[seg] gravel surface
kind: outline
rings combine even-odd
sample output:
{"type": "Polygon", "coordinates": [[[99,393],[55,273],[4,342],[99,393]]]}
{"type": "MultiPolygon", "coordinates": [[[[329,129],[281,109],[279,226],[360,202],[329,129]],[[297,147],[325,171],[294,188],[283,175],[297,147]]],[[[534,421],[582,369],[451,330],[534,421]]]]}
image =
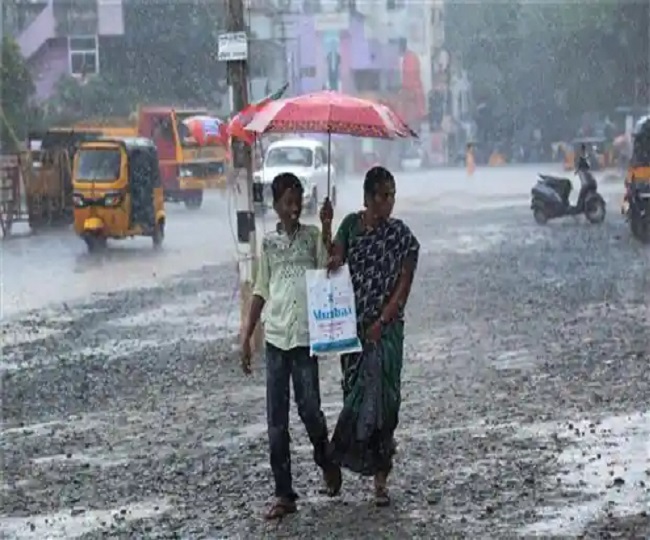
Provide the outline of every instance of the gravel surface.
{"type": "MultiPolygon", "coordinates": [[[[534,535],[594,538],[650,538],[650,251],[636,244],[615,214],[598,228],[570,219],[538,228],[526,208],[403,214],[424,245],[410,304],[397,461],[391,483],[394,505],[382,510],[371,505],[369,481],[345,474],[343,495],[334,501],[318,495],[319,479],[304,430],[292,410],[294,473],[301,511],[276,525],[260,518],[272,491],[267,453],[263,368],[260,360],[251,379],[240,374],[232,330],[238,321],[233,265],[209,267],[174,279],[159,287],[96,296],[84,302],[21,315],[3,323],[2,404],[3,505],[0,523],[8,538],[382,538],[499,538],[534,535]]],[[[338,361],[323,357],[321,376],[325,411],[332,425],[340,406],[338,361]]]]}

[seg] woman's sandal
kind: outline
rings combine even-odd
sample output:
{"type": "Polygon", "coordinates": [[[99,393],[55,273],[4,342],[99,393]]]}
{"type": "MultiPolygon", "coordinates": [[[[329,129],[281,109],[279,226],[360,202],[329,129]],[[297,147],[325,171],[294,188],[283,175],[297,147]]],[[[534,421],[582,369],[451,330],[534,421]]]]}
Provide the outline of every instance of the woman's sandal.
{"type": "Polygon", "coordinates": [[[279,498],[278,497],[269,510],[265,515],[265,520],[278,520],[283,518],[286,516],[297,512],[297,507],[296,502],[289,499],[279,498]]]}
{"type": "Polygon", "coordinates": [[[387,487],[383,486],[375,486],[375,505],[378,507],[386,507],[390,505],[390,500],[389,493],[387,487]]]}

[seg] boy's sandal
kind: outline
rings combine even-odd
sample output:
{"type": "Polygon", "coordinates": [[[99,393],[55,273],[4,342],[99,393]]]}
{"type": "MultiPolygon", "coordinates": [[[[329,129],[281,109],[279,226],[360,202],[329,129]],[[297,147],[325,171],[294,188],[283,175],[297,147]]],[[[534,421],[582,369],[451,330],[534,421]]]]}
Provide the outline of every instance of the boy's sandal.
{"type": "Polygon", "coordinates": [[[334,497],[340,494],[342,483],[342,477],[341,468],[337,465],[331,465],[323,470],[323,477],[325,484],[325,488],[321,492],[330,497],[334,497]]]}
{"type": "Polygon", "coordinates": [[[276,520],[284,518],[286,516],[297,512],[297,506],[295,502],[287,499],[283,499],[279,498],[273,504],[269,510],[265,515],[266,520],[276,520]]]}

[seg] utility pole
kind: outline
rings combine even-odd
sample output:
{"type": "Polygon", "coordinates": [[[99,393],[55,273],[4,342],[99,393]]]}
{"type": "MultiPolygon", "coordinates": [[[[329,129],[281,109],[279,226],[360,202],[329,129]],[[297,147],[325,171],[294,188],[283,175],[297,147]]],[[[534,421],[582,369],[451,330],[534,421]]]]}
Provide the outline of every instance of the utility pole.
{"type": "MultiPolygon", "coordinates": [[[[244,331],[252,298],[252,292],[257,263],[257,233],[255,225],[255,215],[253,197],[253,173],[252,148],[240,141],[232,140],[232,159],[236,174],[236,209],[237,235],[239,243],[239,253],[238,268],[240,284],[240,335],[244,331]]],[[[245,36],[245,54],[240,51],[223,60],[228,61],[227,68],[231,111],[233,115],[242,110],[249,104],[248,87],[248,36],[245,36]]],[[[227,36],[233,37],[246,31],[243,0],[228,0],[227,36]]],[[[262,332],[259,326],[255,333],[252,347],[254,351],[260,351],[262,343],[262,332]]],[[[222,56],[222,42],[220,38],[220,56],[222,56]]]]}

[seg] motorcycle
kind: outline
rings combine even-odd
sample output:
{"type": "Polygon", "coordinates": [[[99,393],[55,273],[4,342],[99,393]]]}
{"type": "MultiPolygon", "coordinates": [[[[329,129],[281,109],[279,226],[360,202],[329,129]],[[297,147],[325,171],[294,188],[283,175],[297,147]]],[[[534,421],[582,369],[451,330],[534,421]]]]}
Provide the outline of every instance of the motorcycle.
{"type": "Polygon", "coordinates": [[[633,236],[645,244],[650,244],[650,182],[632,182],[628,184],[625,198],[626,208],[625,214],[633,236]]]}
{"type": "Polygon", "coordinates": [[[581,168],[575,172],[580,177],[581,187],[576,205],[571,205],[569,198],[572,190],[571,179],[538,173],[538,181],[531,191],[532,200],[531,207],[535,221],[541,225],[546,224],[548,220],[566,216],[576,216],[583,213],[590,223],[597,224],[604,222],[606,214],[606,204],[603,198],[598,192],[597,181],[589,170],[581,168]]]}

